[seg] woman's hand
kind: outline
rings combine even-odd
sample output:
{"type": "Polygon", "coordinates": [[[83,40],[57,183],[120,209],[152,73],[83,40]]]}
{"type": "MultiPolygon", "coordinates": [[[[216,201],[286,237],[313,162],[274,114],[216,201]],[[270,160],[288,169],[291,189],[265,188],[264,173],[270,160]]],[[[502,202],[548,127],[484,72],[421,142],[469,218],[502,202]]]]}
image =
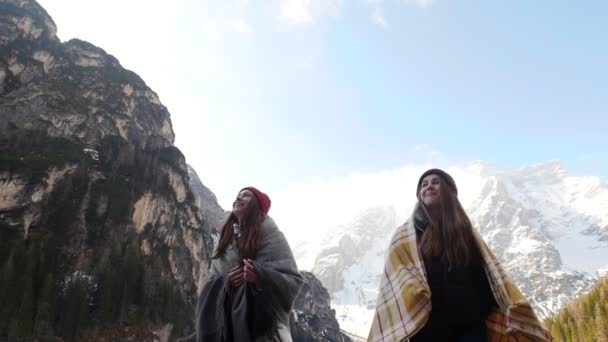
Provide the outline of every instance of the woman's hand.
{"type": "Polygon", "coordinates": [[[257,273],[255,267],[254,261],[250,259],[244,259],[244,276],[245,281],[252,283],[256,285],[257,285],[257,273]]]}
{"type": "Polygon", "coordinates": [[[243,285],[244,281],[244,273],[243,269],[244,268],[239,265],[238,265],[233,268],[232,268],[228,274],[229,278],[229,285],[234,288],[237,288],[243,285]]]}

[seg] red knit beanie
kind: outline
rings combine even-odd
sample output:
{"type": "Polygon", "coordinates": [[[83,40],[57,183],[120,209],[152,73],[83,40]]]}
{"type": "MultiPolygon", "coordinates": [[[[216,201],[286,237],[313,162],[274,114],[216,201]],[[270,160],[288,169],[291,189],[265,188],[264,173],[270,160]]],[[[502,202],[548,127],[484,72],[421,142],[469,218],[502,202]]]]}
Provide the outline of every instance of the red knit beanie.
{"type": "Polygon", "coordinates": [[[254,195],[258,201],[260,206],[260,207],[264,213],[265,214],[267,214],[269,210],[271,205],[271,201],[267,194],[266,194],[254,187],[249,186],[242,189],[239,192],[243,190],[250,190],[254,195]]]}

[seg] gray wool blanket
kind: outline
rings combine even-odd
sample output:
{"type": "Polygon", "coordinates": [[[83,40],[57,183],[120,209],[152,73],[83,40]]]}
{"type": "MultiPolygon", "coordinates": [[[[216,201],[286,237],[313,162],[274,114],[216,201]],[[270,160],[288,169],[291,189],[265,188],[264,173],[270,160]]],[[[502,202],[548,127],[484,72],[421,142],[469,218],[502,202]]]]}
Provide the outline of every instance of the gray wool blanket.
{"type": "Polygon", "coordinates": [[[262,223],[260,247],[254,260],[258,278],[258,287],[248,283],[236,289],[230,288],[228,282],[228,272],[234,267],[243,263],[234,240],[221,258],[212,259],[209,275],[198,299],[196,311],[196,342],[213,342],[236,341],[240,342],[259,341],[280,341],[285,338],[279,337],[278,327],[289,327],[289,312],[304,280],[299,272],[291,250],[283,234],[268,215],[262,223]]]}

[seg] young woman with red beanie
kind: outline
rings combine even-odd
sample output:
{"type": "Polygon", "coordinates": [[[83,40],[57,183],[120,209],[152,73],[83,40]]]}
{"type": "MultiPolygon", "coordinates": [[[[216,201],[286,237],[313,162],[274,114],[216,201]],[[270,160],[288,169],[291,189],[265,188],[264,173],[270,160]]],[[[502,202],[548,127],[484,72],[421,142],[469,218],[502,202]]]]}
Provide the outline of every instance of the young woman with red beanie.
{"type": "Polygon", "coordinates": [[[423,173],[418,182],[416,194],[418,200],[411,218],[397,230],[391,242],[382,278],[373,322],[368,341],[459,341],[463,342],[502,341],[551,341],[552,337],[537,318],[529,303],[507,276],[492,253],[473,227],[457,196],[458,190],[452,177],[442,169],[432,169],[423,173]]]}
{"type": "Polygon", "coordinates": [[[292,341],[289,326],[289,311],[302,285],[303,279],[299,272],[291,250],[283,234],[268,215],[271,203],[270,198],[263,192],[253,187],[247,187],[240,190],[233,204],[233,209],[222,227],[217,248],[212,258],[208,277],[197,302],[196,315],[196,342],[235,342],[292,341]]]}

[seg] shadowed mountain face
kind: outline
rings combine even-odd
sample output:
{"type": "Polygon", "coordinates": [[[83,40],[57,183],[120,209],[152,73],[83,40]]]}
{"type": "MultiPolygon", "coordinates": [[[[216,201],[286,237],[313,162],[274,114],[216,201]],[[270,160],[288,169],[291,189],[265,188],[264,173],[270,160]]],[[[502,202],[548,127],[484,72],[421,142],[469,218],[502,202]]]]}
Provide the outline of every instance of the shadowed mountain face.
{"type": "MultiPolygon", "coordinates": [[[[65,340],[142,341],[167,341],[193,333],[193,302],[206,276],[213,245],[212,234],[224,214],[210,190],[202,197],[193,195],[188,168],[181,152],[173,146],[174,137],[168,112],[154,92],[133,72],[123,69],[115,58],[89,43],[77,40],[60,43],[53,20],[34,0],[0,0],[0,340],[14,341],[61,337],[65,340]]],[[[309,336],[317,331],[310,329],[301,336],[309,336]]]]}

